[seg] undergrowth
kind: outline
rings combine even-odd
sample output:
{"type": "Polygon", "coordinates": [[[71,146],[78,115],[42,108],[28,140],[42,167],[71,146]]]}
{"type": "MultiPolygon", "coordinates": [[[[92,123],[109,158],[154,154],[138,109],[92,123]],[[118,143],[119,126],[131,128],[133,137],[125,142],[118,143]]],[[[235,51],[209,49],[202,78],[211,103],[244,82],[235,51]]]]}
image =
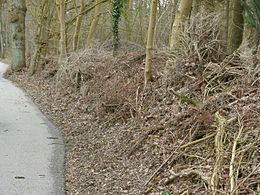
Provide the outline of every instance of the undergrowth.
{"type": "Polygon", "coordinates": [[[259,183],[257,179],[259,174],[259,127],[260,123],[259,66],[251,52],[241,46],[240,50],[229,56],[223,56],[223,44],[220,40],[217,24],[220,17],[212,14],[204,18],[194,18],[186,29],[181,44],[180,51],[176,53],[157,52],[155,62],[156,81],[145,88],[143,84],[143,61],[146,55],[132,53],[113,58],[101,49],[97,50],[85,50],[80,53],[73,54],[68,58],[68,62],[59,69],[58,76],[59,86],[64,87],[71,85],[81,93],[93,113],[108,126],[118,123],[131,125],[143,131],[143,135],[135,139],[129,147],[128,156],[134,155],[141,147],[152,145],[159,139],[166,139],[165,145],[161,145],[164,151],[164,157],[159,157],[163,163],[153,172],[145,183],[147,193],[155,192],[158,186],[164,186],[165,191],[201,193],[205,192],[220,193],[251,193],[259,191],[259,183]],[[169,58],[172,65],[165,76],[164,69],[165,60],[169,58]],[[156,179],[161,173],[162,179],[156,179]]]}
{"type": "Polygon", "coordinates": [[[259,192],[260,158],[259,150],[260,116],[260,86],[259,75],[260,69],[259,56],[253,55],[246,45],[242,45],[239,50],[226,57],[223,50],[224,46],[219,36],[218,27],[220,16],[216,14],[211,14],[206,17],[199,15],[186,25],[186,30],[180,43],[180,51],[170,52],[157,50],[154,61],[155,81],[144,88],[144,65],[145,53],[124,53],[115,58],[102,48],[88,49],[70,55],[65,63],[57,69],[49,68],[45,75],[46,79],[55,78],[56,92],[61,96],[65,96],[69,93],[74,93],[80,96],[80,103],[77,108],[83,113],[91,113],[103,128],[123,127],[128,129],[133,136],[123,137],[127,142],[118,143],[124,157],[130,159],[137,157],[151,159],[148,170],[142,185],[144,194],[153,194],[164,192],[179,194],[200,194],[209,193],[213,194],[224,193],[253,194],[259,192]],[[157,160],[153,162],[151,156],[156,155],[157,160]],[[165,70],[166,60],[170,66],[165,70]]]}

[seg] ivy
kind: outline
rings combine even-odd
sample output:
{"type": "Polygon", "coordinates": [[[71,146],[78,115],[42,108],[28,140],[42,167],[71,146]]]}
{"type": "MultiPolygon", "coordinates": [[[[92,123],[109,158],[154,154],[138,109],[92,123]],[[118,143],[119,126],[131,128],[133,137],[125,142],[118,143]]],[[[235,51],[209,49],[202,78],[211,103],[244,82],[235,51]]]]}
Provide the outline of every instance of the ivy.
{"type": "Polygon", "coordinates": [[[112,17],[112,24],[113,42],[113,55],[116,55],[119,47],[119,40],[120,42],[119,33],[119,25],[120,19],[122,12],[125,0],[113,0],[113,4],[112,17]]]}
{"type": "MultiPolygon", "coordinates": [[[[260,1],[258,0],[252,0],[251,3],[250,3],[245,0],[240,0],[241,4],[243,7],[245,11],[244,17],[246,22],[251,26],[256,29],[257,41],[256,45],[258,46],[260,41],[260,1]]],[[[257,51],[257,47],[256,50],[253,52],[256,52],[257,51]]]]}
{"type": "Polygon", "coordinates": [[[245,10],[245,19],[247,23],[258,30],[259,30],[260,26],[260,1],[258,0],[253,0],[251,5],[245,0],[240,0],[241,4],[245,10]]]}

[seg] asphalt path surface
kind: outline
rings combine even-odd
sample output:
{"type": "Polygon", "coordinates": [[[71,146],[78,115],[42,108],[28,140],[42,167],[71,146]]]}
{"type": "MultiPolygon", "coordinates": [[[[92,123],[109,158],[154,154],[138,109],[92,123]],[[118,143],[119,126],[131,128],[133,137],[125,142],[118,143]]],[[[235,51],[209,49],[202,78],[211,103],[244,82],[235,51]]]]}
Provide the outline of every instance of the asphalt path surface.
{"type": "Polygon", "coordinates": [[[12,83],[2,77],[3,72],[7,69],[7,65],[0,62],[0,195],[63,195],[64,193],[63,161],[64,157],[64,147],[62,139],[58,131],[47,119],[32,102],[26,94],[12,83]]]}

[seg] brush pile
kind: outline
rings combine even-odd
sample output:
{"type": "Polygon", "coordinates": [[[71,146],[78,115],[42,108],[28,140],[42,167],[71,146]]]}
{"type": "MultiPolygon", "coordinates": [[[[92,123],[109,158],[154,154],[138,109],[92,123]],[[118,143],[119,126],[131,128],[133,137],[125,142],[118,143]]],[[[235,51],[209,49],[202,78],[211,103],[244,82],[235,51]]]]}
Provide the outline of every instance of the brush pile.
{"type": "Polygon", "coordinates": [[[171,53],[162,51],[156,51],[154,62],[155,81],[144,87],[143,79],[145,53],[126,53],[116,58],[111,57],[110,53],[101,48],[89,49],[76,53],[71,54],[66,63],[57,69],[57,73],[52,79],[53,67],[46,70],[39,82],[21,75],[11,78],[24,84],[23,85],[61,129],[66,142],[67,151],[66,158],[66,187],[69,194],[144,194],[216,194],[223,193],[254,194],[260,191],[260,183],[259,179],[260,171],[260,82],[259,78],[260,70],[259,56],[252,55],[245,44],[241,46],[240,50],[229,56],[224,56],[217,26],[219,18],[218,14],[205,17],[196,18],[187,26],[183,41],[179,44],[182,52],[171,53]],[[43,100],[43,95],[38,95],[42,89],[48,95],[48,101],[43,100]],[[166,60],[170,66],[165,72],[166,60]],[[36,91],[32,86],[38,86],[41,90],[36,91]]]}

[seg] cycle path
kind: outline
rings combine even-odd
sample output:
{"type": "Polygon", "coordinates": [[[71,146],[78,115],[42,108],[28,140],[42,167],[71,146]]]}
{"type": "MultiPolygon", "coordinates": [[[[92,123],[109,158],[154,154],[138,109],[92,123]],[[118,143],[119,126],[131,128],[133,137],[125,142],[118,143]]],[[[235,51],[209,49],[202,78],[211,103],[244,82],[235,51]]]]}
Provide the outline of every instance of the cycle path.
{"type": "Polygon", "coordinates": [[[6,64],[0,63],[0,195],[64,195],[63,161],[64,157],[64,148],[63,141],[58,131],[39,110],[25,93],[11,82],[3,78],[2,76],[4,72],[8,67],[6,64]]]}

